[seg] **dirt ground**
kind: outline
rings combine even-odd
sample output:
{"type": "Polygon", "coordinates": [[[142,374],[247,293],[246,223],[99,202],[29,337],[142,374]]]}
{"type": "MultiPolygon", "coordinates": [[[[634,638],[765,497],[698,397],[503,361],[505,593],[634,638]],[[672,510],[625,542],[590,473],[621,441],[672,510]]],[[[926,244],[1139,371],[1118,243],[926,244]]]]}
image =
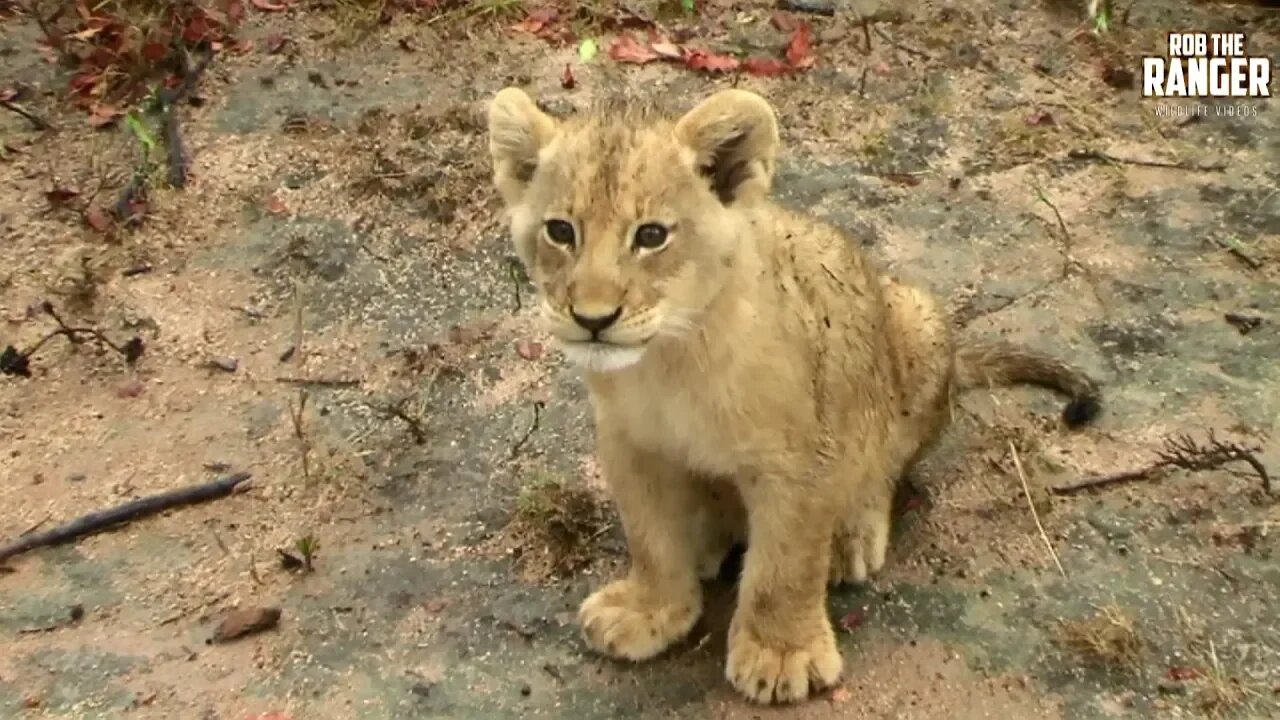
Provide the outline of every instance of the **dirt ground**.
{"type": "MultiPolygon", "coordinates": [[[[1280,508],[1244,462],[1059,495],[1051,488],[1149,465],[1177,434],[1235,442],[1280,476],[1280,106],[1262,99],[1233,116],[1164,117],[1112,74],[1160,51],[1168,29],[1246,31],[1252,52],[1280,58],[1278,11],[1166,0],[1138,3],[1103,41],[1090,40],[1079,7],[1028,0],[837,2],[834,16],[796,14],[813,25],[815,66],[788,76],[714,75],[667,63],[620,64],[602,52],[583,63],[578,48],[510,29],[524,16],[519,3],[477,2],[474,15],[400,12],[357,33],[361,9],[340,0],[266,12],[250,3],[238,36],[260,45],[215,59],[179,116],[193,164],[188,188],[153,190],[141,225],[99,231],[82,210],[120,192],[138,158],[138,140],[122,122],[96,130],[66,100],[67,74],[38,50],[39,27],[21,14],[0,20],[0,84],[35,89],[22,104],[57,126],[41,132],[17,114],[0,110],[0,344],[26,349],[56,326],[39,305],[49,299],[68,324],[97,327],[116,344],[140,336],[146,349],[133,365],[97,342],[53,339],[30,357],[31,377],[0,376],[0,542],[126,501],[242,470],[253,473],[247,491],[6,560],[0,574],[0,717],[13,718],[345,719],[566,717],[1143,718],[1280,716],[1280,508]],[[786,147],[778,195],[848,229],[883,265],[948,297],[963,333],[1013,337],[1070,358],[1106,382],[1105,414],[1080,433],[1061,429],[1058,399],[1030,388],[968,394],[943,445],[913,477],[886,571],[867,586],[835,590],[830,603],[848,668],[843,685],[798,708],[760,709],[738,699],[722,677],[731,583],[712,583],[709,615],[682,647],[631,668],[587,654],[572,619],[585,593],[622,566],[623,541],[595,470],[584,388],[532,324],[529,287],[512,258],[488,178],[483,104],[505,84],[524,85],[554,113],[575,113],[606,88],[624,85],[666,97],[679,108],[732,83],[764,93],[779,109],[786,147]],[[230,610],[280,607],[279,626],[226,643],[206,643],[230,610]],[[281,554],[311,543],[312,569],[286,568],[281,554]],[[79,196],[50,205],[53,188],[75,188],[79,196]]],[[[663,23],[694,43],[778,53],[787,37],[771,25],[772,2],[709,2],[663,23]]]]}

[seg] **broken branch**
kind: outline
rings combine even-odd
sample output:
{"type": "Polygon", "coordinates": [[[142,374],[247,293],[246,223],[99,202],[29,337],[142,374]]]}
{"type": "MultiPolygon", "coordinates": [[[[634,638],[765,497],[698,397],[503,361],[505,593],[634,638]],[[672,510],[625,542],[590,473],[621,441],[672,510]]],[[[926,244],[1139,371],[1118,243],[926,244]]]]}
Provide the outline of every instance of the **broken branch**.
{"type": "Polygon", "coordinates": [[[30,122],[35,129],[40,130],[45,130],[52,129],[52,125],[46,120],[40,116],[8,100],[0,100],[0,106],[17,114],[30,122]]]}
{"type": "Polygon", "coordinates": [[[175,507],[194,504],[226,496],[251,477],[250,473],[242,472],[213,481],[137,499],[109,509],[88,514],[66,524],[45,532],[24,537],[0,548],[0,562],[33,549],[60,544],[175,507]]]}
{"type": "Polygon", "coordinates": [[[1093,149],[1076,149],[1068,152],[1066,157],[1073,160],[1101,162],[1139,166],[1164,168],[1203,172],[1215,172],[1225,170],[1227,166],[1226,162],[1202,164],[1191,162],[1180,162],[1138,159],[1121,157],[1093,149]]]}
{"type": "Polygon", "coordinates": [[[1214,470],[1233,462],[1244,462],[1262,482],[1264,491],[1268,494],[1274,493],[1272,480],[1265,466],[1256,456],[1257,449],[1231,442],[1218,440],[1211,429],[1205,443],[1201,444],[1185,434],[1165,439],[1163,448],[1156,453],[1157,459],[1146,467],[1107,475],[1090,477],[1071,483],[1052,487],[1051,491],[1058,495],[1069,495],[1088,489],[1099,488],[1129,482],[1155,479],[1172,467],[1192,471],[1214,470]]]}

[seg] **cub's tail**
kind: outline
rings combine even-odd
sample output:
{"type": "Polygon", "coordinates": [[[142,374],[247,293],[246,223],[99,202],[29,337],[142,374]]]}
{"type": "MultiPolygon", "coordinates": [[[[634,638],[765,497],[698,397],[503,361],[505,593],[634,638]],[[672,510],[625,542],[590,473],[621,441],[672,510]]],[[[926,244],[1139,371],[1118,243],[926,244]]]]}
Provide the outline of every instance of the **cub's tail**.
{"type": "Polygon", "coordinates": [[[1063,411],[1063,418],[1068,427],[1075,428],[1091,422],[1101,412],[1101,399],[1097,384],[1082,371],[1049,355],[1025,347],[1002,341],[972,340],[959,343],[956,352],[954,382],[957,390],[963,390],[977,387],[1019,384],[1032,384],[1058,391],[1070,397],[1070,401],[1063,411]]]}

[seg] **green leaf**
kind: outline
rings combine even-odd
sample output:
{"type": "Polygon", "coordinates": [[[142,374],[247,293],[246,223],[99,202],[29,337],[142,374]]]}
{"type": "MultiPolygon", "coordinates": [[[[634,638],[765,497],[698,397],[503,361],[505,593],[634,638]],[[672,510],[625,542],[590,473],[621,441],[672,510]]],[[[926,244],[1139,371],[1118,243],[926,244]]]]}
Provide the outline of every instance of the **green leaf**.
{"type": "Polygon", "coordinates": [[[686,14],[693,15],[696,11],[695,0],[681,0],[681,6],[686,14]]]}
{"type": "Polygon", "coordinates": [[[125,117],[126,124],[136,137],[144,146],[148,152],[154,151],[156,146],[156,142],[152,134],[135,112],[130,111],[125,117]]]}
{"type": "Polygon", "coordinates": [[[597,42],[593,39],[589,38],[582,41],[579,48],[579,56],[581,61],[585,63],[591,61],[598,53],[599,48],[597,42]]]}

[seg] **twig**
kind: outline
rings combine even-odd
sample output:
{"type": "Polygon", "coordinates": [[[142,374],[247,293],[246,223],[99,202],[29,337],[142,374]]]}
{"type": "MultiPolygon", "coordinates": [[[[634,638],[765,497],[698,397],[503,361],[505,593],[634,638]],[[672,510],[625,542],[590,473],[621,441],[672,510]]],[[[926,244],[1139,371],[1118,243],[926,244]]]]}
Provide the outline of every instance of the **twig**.
{"type": "Polygon", "coordinates": [[[1052,493],[1060,495],[1067,495],[1076,493],[1086,489],[1097,488],[1134,481],[1151,479],[1164,467],[1159,465],[1153,465],[1147,467],[1104,475],[1088,477],[1074,482],[1050,487],[1052,493]]]}
{"type": "Polygon", "coordinates": [[[1234,238],[1224,237],[1214,237],[1215,243],[1243,262],[1250,268],[1256,270],[1262,268],[1262,262],[1253,257],[1243,246],[1239,241],[1234,238]]]}
{"type": "Polygon", "coordinates": [[[883,29],[877,25],[872,27],[877,34],[893,47],[907,53],[931,61],[932,57],[929,53],[905,45],[895,40],[883,29]]]}
{"type": "Polygon", "coordinates": [[[15,113],[29,121],[36,130],[47,130],[52,129],[52,125],[46,120],[40,116],[8,100],[0,100],[0,106],[15,113]]]}
{"type": "Polygon", "coordinates": [[[182,60],[184,70],[182,82],[174,90],[162,89],[159,94],[163,119],[163,126],[166,144],[169,150],[168,161],[169,170],[168,181],[173,187],[184,188],[188,179],[189,157],[186,152],[178,119],[177,107],[194,89],[195,85],[214,58],[212,51],[202,59],[197,66],[191,69],[189,58],[185,50],[179,47],[179,56],[182,60]]]}
{"type": "Polygon", "coordinates": [[[242,472],[213,481],[134,500],[113,508],[88,514],[52,530],[22,538],[0,548],[0,562],[32,549],[54,545],[69,541],[172,508],[206,501],[226,496],[251,477],[250,473],[242,472]]]}
{"type": "Polygon", "coordinates": [[[20,533],[18,537],[24,537],[32,534],[53,517],[47,514],[44,518],[35,523],[27,529],[20,533]]]}
{"type": "Polygon", "coordinates": [[[510,456],[513,460],[517,456],[533,434],[538,429],[540,422],[540,413],[544,406],[544,402],[540,400],[533,403],[533,418],[530,426],[524,434],[514,445],[511,450],[510,456]]]}
{"type": "Polygon", "coordinates": [[[1045,546],[1060,574],[1063,578],[1067,576],[1056,552],[1042,524],[1030,493],[1029,486],[1014,443],[1010,439],[1009,446],[1016,471],[1022,486],[1031,513],[1045,546]]]}
{"type": "Polygon", "coordinates": [[[1098,488],[1128,482],[1152,479],[1172,467],[1193,471],[1214,470],[1232,462],[1242,462],[1250,466],[1253,472],[1261,481],[1265,492],[1271,495],[1274,491],[1272,480],[1265,466],[1256,456],[1256,449],[1216,438],[1214,431],[1210,430],[1205,444],[1199,444],[1188,435],[1177,435],[1164,440],[1163,448],[1156,453],[1157,459],[1146,467],[1108,475],[1090,477],[1071,483],[1052,487],[1051,492],[1058,495],[1070,495],[1087,489],[1098,488]]]}
{"type": "Polygon", "coordinates": [[[290,377],[286,376],[275,378],[275,382],[285,384],[296,385],[303,388],[310,387],[349,387],[361,385],[361,379],[340,378],[308,378],[290,377]]]}
{"type": "Polygon", "coordinates": [[[520,288],[521,280],[521,268],[520,261],[515,258],[508,258],[507,262],[508,266],[508,274],[512,282],[515,305],[513,310],[513,314],[519,313],[523,307],[521,292],[520,288]]]}
{"type": "Polygon", "coordinates": [[[416,444],[424,445],[427,439],[427,434],[420,418],[413,415],[406,411],[405,406],[411,398],[407,396],[394,403],[381,406],[375,406],[375,409],[390,417],[400,420],[406,424],[416,444]]]}
{"type": "Polygon", "coordinates": [[[1202,172],[1216,172],[1225,170],[1227,166],[1226,162],[1203,164],[1188,162],[1172,161],[1147,160],[1119,157],[1101,151],[1090,149],[1079,149],[1068,151],[1066,158],[1074,160],[1105,162],[1141,166],[1184,170],[1202,172]]]}
{"type": "Polygon", "coordinates": [[[131,366],[139,359],[145,350],[145,346],[141,338],[136,335],[123,345],[118,345],[98,329],[90,327],[73,327],[66,324],[49,301],[44,301],[41,306],[42,311],[54,319],[59,327],[38,340],[29,348],[23,351],[18,351],[12,346],[8,346],[0,354],[0,373],[10,375],[30,377],[29,361],[32,356],[54,337],[64,336],[75,345],[81,342],[80,335],[88,335],[123,356],[127,364],[131,366]]]}

